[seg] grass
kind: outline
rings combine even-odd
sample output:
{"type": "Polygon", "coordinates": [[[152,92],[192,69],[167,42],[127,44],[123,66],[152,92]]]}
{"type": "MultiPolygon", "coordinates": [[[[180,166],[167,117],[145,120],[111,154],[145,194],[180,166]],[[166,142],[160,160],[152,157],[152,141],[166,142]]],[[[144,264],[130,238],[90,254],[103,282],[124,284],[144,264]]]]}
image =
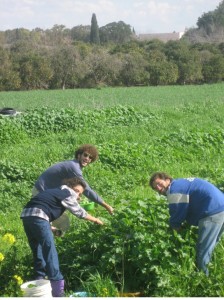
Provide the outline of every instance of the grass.
{"type": "MultiPolygon", "coordinates": [[[[45,168],[58,161],[72,158],[74,150],[77,146],[87,142],[97,145],[100,153],[99,161],[84,170],[84,177],[106,202],[115,207],[116,213],[112,218],[100,207],[96,205],[93,214],[104,219],[107,224],[101,231],[96,228],[71,216],[72,227],[61,240],[57,240],[57,245],[68,287],[75,291],[78,274],[86,284],[89,275],[93,274],[98,285],[105,279],[109,289],[113,283],[119,281],[119,292],[125,287],[127,292],[135,282],[137,292],[139,278],[144,285],[147,277],[148,296],[223,296],[223,267],[223,243],[218,246],[211,267],[211,275],[209,279],[192,272],[194,253],[193,243],[186,234],[186,240],[182,245],[172,239],[168,230],[168,212],[164,201],[148,187],[148,180],[151,173],[159,170],[168,172],[174,177],[196,176],[205,178],[224,187],[223,155],[224,147],[223,139],[224,133],[224,84],[213,85],[117,88],[111,88],[75,90],[7,92],[0,92],[0,107],[11,107],[21,110],[40,108],[47,106],[52,109],[73,108],[80,110],[80,118],[77,114],[75,122],[83,122],[83,127],[75,128],[69,118],[64,120],[69,124],[68,130],[62,121],[59,133],[47,131],[37,135],[28,131],[18,136],[10,130],[6,134],[0,127],[1,149],[1,164],[0,179],[2,191],[0,197],[0,214],[1,222],[0,235],[10,231],[16,238],[15,253],[6,256],[1,274],[4,293],[6,293],[8,283],[13,275],[17,274],[27,281],[31,279],[31,255],[19,215],[24,204],[29,200],[34,181],[45,168]],[[119,105],[135,107],[128,116],[124,114],[125,110],[119,110],[119,105]],[[111,267],[114,278],[106,277],[112,273],[102,273],[111,267]],[[131,234],[131,238],[123,241],[127,235],[131,234]],[[99,267],[101,279],[97,279],[99,267]],[[97,123],[91,124],[97,117],[97,123]],[[110,111],[105,113],[106,107],[110,111]],[[100,110],[97,114],[94,109],[100,110]]],[[[55,118],[64,114],[62,109],[59,114],[38,115],[36,126],[40,123],[48,129],[55,118]]],[[[28,114],[27,122],[32,125],[32,115],[28,114]]]]}
{"type": "Polygon", "coordinates": [[[224,84],[220,84],[193,86],[189,85],[183,86],[169,86],[147,87],[130,87],[114,88],[90,89],[58,90],[51,90],[47,91],[43,90],[33,91],[9,92],[0,92],[0,107],[12,107],[21,110],[36,108],[47,106],[58,109],[64,107],[68,107],[80,109],[90,109],[97,108],[99,109],[119,105],[126,105],[137,106],[143,110],[148,109],[156,111],[158,109],[173,109],[175,106],[181,108],[185,106],[189,103],[205,103],[215,101],[218,105],[223,103],[224,97],[224,84]]]}

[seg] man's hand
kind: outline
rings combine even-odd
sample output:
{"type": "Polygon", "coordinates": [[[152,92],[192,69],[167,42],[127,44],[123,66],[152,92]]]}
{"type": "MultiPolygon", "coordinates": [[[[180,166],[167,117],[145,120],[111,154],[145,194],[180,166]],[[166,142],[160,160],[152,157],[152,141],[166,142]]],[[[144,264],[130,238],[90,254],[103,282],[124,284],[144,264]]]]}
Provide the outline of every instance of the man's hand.
{"type": "Polygon", "coordinates": [[[102,205],[112,216],[114,212],[114,208],[107,204],[108,203],[103,202],[102,205]]]}
{"type": "Polygon", "coordinates": [[[108,207],[106,208],[108,212],[109,212],[112,216],[114,212],[114,208],[108,205],[108,207]]]}

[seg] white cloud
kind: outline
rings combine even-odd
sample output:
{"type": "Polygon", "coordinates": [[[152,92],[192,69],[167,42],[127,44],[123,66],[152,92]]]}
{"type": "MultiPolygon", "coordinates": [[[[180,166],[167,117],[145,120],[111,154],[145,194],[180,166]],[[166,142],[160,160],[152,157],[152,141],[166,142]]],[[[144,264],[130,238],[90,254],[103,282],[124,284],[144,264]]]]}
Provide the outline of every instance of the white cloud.
{"type": "Polygon", "coordinates": [[[100,27],[112,22],[124,21],[134,27],[136,32],[146,33],[147,32],[161,32],[182,31],[187,27],[196,26],[197,19],[204,13],[215,9],[222,0],[127,0],[37,0],[0,0],[0,30],[10,29],[22,27],[29,29],[39,27],[45,29],[52,28],[54,24],[64,25],[69,28],[79,25],[91,25],[92,12],[96,14],[98,23],[100,27]]]}

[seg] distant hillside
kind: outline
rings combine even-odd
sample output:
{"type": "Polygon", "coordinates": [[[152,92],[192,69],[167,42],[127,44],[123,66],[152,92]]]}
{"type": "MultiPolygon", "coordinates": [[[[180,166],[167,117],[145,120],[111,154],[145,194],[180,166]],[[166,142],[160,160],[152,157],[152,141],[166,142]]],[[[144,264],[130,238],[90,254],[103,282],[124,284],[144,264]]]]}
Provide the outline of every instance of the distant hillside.
{"type": "Polygon", "coordinates": [[[214,11],[210,11],[206,13],[205,13],[200,17],[198,19],[197,24],[197,28],[192,28],[187,31],[186,32],[183,38],[187,40],[192,43],[219,43],[217,44],[224,42],[224,0],[223,0],[214,11]]]}

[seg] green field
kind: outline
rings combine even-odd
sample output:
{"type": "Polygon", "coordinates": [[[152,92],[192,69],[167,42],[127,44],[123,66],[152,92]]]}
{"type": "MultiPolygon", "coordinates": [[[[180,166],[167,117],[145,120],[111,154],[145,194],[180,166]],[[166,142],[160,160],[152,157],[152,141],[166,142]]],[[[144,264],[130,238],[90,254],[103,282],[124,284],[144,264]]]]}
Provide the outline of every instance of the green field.
{"type": "Polygon", "coordinates": [[[207,84],[199,86],[181,86],[147,87],[140,87],[89,89],[60,90],[11,92],[0,92],[0,107],[14,107],[20,110],[42,107],[43,106],[48,106],[54,108],[69,107],[73,108],[90,109],[110,107],[116,105],[127,105],[138,106],[139,109],[152,109],[176,107],[181,107],[193,102],[200,104],[204,104],[211,101],[221,105],[224,99],[224,84],[205,85],[207,84]]]}
{"type": "Polygon", "coordinates": [[[56,239],[61,268],[67,283],[66,292],[68,297],[72,292],[85,288],[92,291],[92,280],[96,283],[93,292],[99,296],[116,296],[116,292],[142,292],[144,296],[159,297],[224,297],[223,252],[223,242],[218,245],[209,268],[211,274],[208,278],[203,274],[196,272],[194,263],[196,228],[189,228],[181,234],[173,234],[168,225],[169,216],[165,199],[159,196],[148,187],[149,176],[155,171],[166,171],[174,177],[199,177],[207,179],[217,185],[220,189],[224,189],[223,151],[224,147],[224,84],[213,85],[91,89],[81,90],[9,92],[0,92],[0,107],[13,107],[23,113],[15,117],[0,117],[0,141],[1,145],[0,172],[1,193],[0,198],[0,238],[7,233],[13,234],[16,240],[12,247],[0,246],[0,270],[1,284],[0,297],[19,296],[19,285],[13,276],[18,275],[26,282],[32,278],[32,259],[19,216],[24,205],[30,199],[33,183],[43,170],[55,162],[73,158],[74,150],[80,145],[86,143],[95,144],[99,150],[99,160],[84,170],[84,176],[92,187],[109,203],[115,208],[115,216],[110,216],[100,207],[96,207],[93,214],[104,220],[106,225],[100,228],[71,216],[72,225],[64,237],[56,239]],[[1,252],[4,256],[1,262],[1,252]]]}

